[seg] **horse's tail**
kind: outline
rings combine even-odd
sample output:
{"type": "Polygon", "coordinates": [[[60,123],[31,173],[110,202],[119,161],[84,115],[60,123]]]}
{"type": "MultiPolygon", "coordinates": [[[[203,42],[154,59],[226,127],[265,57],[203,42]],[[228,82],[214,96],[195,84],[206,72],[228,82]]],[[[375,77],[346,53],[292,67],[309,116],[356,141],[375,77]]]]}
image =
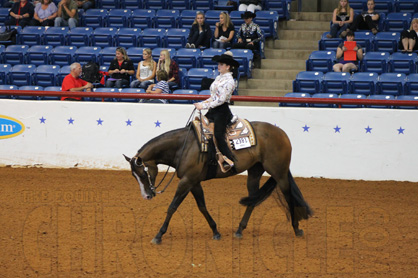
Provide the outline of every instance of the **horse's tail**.
{"type": "Polygon", "coordinates": [[[289,209],[293,211],[294,212],[294,216],[296,220],[308,219],[311,215],[312,217],[313,212],[308,204],[305,200],[292,175],[289,169],[288,175],[288,179],[290,190],[290,196],[291,202],[288,201],[289,209]]]}
{"type": "Polygon", "coordinates": [[[240,200],[240,204],[244,205],[245,206],[252,206],[254,207],[259,205],[265,200],[269,197],[276,187],[277,183],[271,176],[264,185],[258,190],[256,194],[251,196],[245,197],[240,200]]]}

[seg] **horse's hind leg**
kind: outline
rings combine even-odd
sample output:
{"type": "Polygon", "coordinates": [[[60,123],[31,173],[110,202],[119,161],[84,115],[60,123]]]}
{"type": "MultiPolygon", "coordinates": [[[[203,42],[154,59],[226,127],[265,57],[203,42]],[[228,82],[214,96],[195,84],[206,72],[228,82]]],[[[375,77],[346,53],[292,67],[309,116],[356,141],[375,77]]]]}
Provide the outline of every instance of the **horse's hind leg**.
{"type": "Polygon", "coordinates": [[[215,222],[209,213],[206,206],[205,202],[204,193],[201,185],[199,182],[199,184],[193,187],[191,191],[196,201],[198,207],[200,211],[203,215],[204,216],[213,232],[213,239],[220,240],[221,236],[217,229],[217,226],[215,222]]]}
{"type": "MultiPolygon", "coordinates": [[[[247,184],[247,188],[249,195],[250,196],[255,194],[259,189],[259,183],[263,173],[264,173],[264,170],[261,164],[257,164],[248,170],[247,184]]],[[[238,228],[235,234],[235,237],[240,238],[242,238],[242,233],[244,229],[246,229],[249,220],[253,210],[254,210],[254,206],[247,206],[243,217],[242,218],[238,228]]]]}

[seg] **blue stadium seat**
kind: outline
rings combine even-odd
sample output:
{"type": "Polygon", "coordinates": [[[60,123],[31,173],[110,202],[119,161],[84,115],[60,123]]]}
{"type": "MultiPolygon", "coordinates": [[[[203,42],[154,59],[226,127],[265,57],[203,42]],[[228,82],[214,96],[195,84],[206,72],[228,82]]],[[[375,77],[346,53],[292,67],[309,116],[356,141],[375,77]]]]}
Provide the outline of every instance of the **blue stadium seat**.
{"type": "Polygon", "coordinates": [[[83,15],[83,26],[91,27],[95,28],[100,27],[105,27],[105,25],[107,14],[107,9],[88,9],[83,15]]]}
{"type": "Polygon", "coordinates": [[[407,77],[405,84],[405,93],[409,95],[414,95],[418,96],[418,74],[416,73],[410,73],[407,77]]]}
{"type": "MultiPolygon", "coordinates": [[[[120,93],[119,88],[112,88],[105,87],[101,88],[96,88],[95,87],[94,92],[107,93],[120,93]]],[[[109,98],[94,97],[90,97],[85,100],[92,101],[102,101],[111,102],[115,101],[116,103],[117,99],[116,98],[112,98],[108,97],[109,98]]]]}
{"type": "Polygon", "coordinates": [[[383,13],[388,14],[394,12],[395,4],[395,0],[375,0],[375,5],[374,10],[379,13],[383,13]]]}
{"type": "Polygon", "coordinates": [[[325,72],[332,71],[333,64],[336,59],[336,52],[334,51],[313,51],[306,62],[306,70],[309,71],[321,71],[325,73],[325,72]]]}
{"type": "Polygon", "coordinates": [[[132,14],[130,20],[130,26],[134,28],[139,28],[143,29],[148,28],[152,28],[155,15],[155,11],[154,10],[144,9],[136,9],[132,11],[132,14]]]}
{"type": "Polygon", "coordinates": [[[400,95],[404,94],[404,88],[406,80],[406,74],[400,73],[384,73],[379,76],[379,78],[377,84],[377,93],[383,95],[400,95]]]}
{"type": "MultiPolygon", "coordinates": [[[[186,95],[198,95],[198,91],[196,90],[200,90],[200,86],[199,89],[195,90],[191,89],[178,89],[173,91],[173,94],[186,95]]],[[[171,100],[168,102],[175,104],[188,104],[193,103],[193,100],[173,100],[175,99],[171,100]]]]}
{"type": "Polygon", "coordinates": [[[43,26],[26,26],[17,36],[17,43],[31,46],[34,45],[41,45],[43,42],[43,36],[45,32],[46,28],[43,26]]]}
{"type": "MultiPolygon", "coordinates": [[[[396,97],[397,100],[412,101],[418,101],[418,96],[410,95],[401,95],[396,97]]],[[[418,106],[409,106],[403,105],[405,106],[397,106],[393,108],[404,109],[418,109],[418,106]]]]}
{"type": "Polygon", "coordinates": [[[9,73],[12,67],[10,64],[0,64],[0,85],[4,85],[9,84],[9,73]]]}
{"type": "Polygon", "coordinates": [[[417,70],[418,57],[417,53],[404,53],[394,52],[389,58],[389,72],[406,73],[404,74],[415,73],[417,70]]]}
{"type": "Polygon", "coordinates": [[[189,29],[181,28],[171,28],[166,30],[168,31],[164,34],[163,38],[164,42],[164,46],[169,48],[173,48],[177,49],[185,47],[186,43],[187,43],[187,39],[189,35],[189,29]]]}
{"type": "Polygon", "coordinates": [[[9,64],[13,65],[22,64],[26,63],[26,54],[29,48],[29,46],[25,45],[8,45],[2,54],[3,56],[2,60],[4,64],[9,64]]]}
{"type": "MultiPolygon", "coordinates": [[[[0,85],[0,90],[18,90],[18,86],[14,85],[0,85]]],[[[14,96],[12,95],[0,95],[0,99],[14,99],[14,96]]]]}
{"type": "MultiPolygon", "coordinates": [[[[231,21],[234,25],[235,28],[239,28],[244,22],[244,21],[241,17],[241,15],[245,12],[241,11],[237,11],[235,10],[230,12],[230,17],[231,21]]],[[[219,22],[219,19],[218,20],[219,22]]]]}
{"type": "Polygon", "coordinates": [[[247,76],[249,79],[252,75],[252,63],[254,56],[252,51],[247,49],[230,49],[233,54],[234,59],[239,62],[240,66],[239,67],[240,75],[243,76],[247,76]]]}
{"type": "MultiPolygon", "coordinates": [[[[22,27],[20,26],[15,25],[13,26],[0,26],[0,32],[4,32],[10,28],[15,29],[16,29],[17,32],[17,36],[16,34],[17,37],[22,30],[22,27]]],[[[11,40],[4,41],[0,41],[0,45],[2,45],[7,46],[12,44],[16,44],[16,39],[9,39],[11,40]]]]}
{"type": "Polygon", "coordinates": [[[210,90],[201,90],[200,92],[199,90],[199,95],[205,95],[210,96],[211,94],[210,90]]]}
{"type": "Polygon", "coordinates": [[[139,9],[137,8],[141,9],[143,8],[142,3],[144,1],[140,0],[121,0],[120,5],[122,9],[132,9],[130,10],[139,9]]]}
{"type": "Polygon", "coordinates": [[[205,13],[205,21],[213,28],[215,27],[215,23],[218,22],[219,22],[219,17],[222,12],[226,12],[228,11],[216,10],[207,10],[205,13]]]}
{"type": "Polygon", "coordinates": [[[18,86],[32,85],[33,83],[33,74],[36,68],[36,66],[31,64],[17,64],[19,65],[14,65],[9,72],[10,84],[18,86]]]}
{"type": "Polygon", "coordinates": [[[191,8],[190,2],[194,0],[167,0],[167,4],[166,8],[171,9],[182,11],[183,10],[187,10],[191,8]]]}
{"type": "Polygon", "coordinates": [[[396,1],[395,4],[395,10],[396,12],[411,13],[413,14],[418,12],[418,1],[416,0],[404,0],[400,1],[396,1]]]}
{"type": "Polygon", "coordinates": [[[131,59],[135,66],[141,61],[143,60],[143,52],[145,48],[146,47],[131,47],[127,49],[127,54],[130,59],[131,59]]]}
{"type": "Polygon", "coordinates": [[[193,10],[183,10],[180,15],[178,19],[178,22],[179,28],[191,28],[196,16],[196,13],[199,11],[193,10]]]}
{"type": "MultiPolygon", "coordinates": [[[[39,91],[43,91],[43,87],[34,85],[25,85],[23,86],[19,86],[18,90],[39,91]]],[[[17,99],[30,100],[38,100],[41,98],[38,96],[31,96],[19,95],[15,95],[13,96],[17,99]]]]}
{"type": "MultiPolygon", "coordinates": [[[[344,40],[340,38],[328,38],[325,36],[331,33],[329,32],[324,32],[321,37],[320,41],[318,42],[319,48],[319,50],[325,51],[323,50],[330,51],[336,51],[338,47],[344,40]]],[[[356,40],[357,42],[357,38],[356,36],[356,40]]]]}
{"type": "Polygon", "coordinates": [[[368,72],[357,72],[352,75],[349,85],[350,83],[350,93],[355,94],[364,94],[366,95],[375,94],[377,89],[378,73],[368,72]]]}
{"type": "Polygon", "coordinates": [[[157,10],[166,9],[166,1],[164,0],[144,0],[143,5],[144,8],[146,9],[150,9],[157,10]]]}
{"type": "Polygon", "coordinates": [[[216,55],[220,55],[224,53],[225,51],[225,49],[220,49],[210,48],[208,49],[204,49],[202,52],[200,58],[199,56],[199,61],[200,67],[208,68],[213,69],[217,69],[217,67],[218,63],[211,60],[216,55]]]}
{"type": "MultiPolygon", "coordinates": [[[[367,96],[363,94],[341,94],[340,97],[340,99],[359,99],[357,100],[366,99],[367,97],[367,96]]],[[[341,104],[341,108],[364,108],[364,105],[360,104],[341,104]]]]}
{"type": "Polygon", "coordinates": [[[192,9],[197,10],[204,10],[202,11],[213,10],[214,8],[214,1],[212,0],[193,0],[191,6],[192,4],[192,9]]]}
{"type": "Polygon", "coordinates": [[[67,44],[67,35],[69,31],[69,27],[50,27],[45,31],[44,36],[44,44],[47,45],[58,46],[62,46],[67,44]]]}
{"type": "Polygon", "coordinates": [[[355,40],[365,51],[366,52],[372,51],[373,42],[374,38],[375,37],[371,31],[358,31],[354,33],[355,36],[355,40]]]}
{"type": "Polygon", "coordinates": [[[160,52],[163,50],[168,50],[168,51],[170,54],[170,58],[174,60],[176,59],[176,50],[173,48],[158,47],[153,49],[152,50],[152,58],[157,62],[160,56],[160,52]]]}
{"type": "Polygon", "coordinates": [[[235,9],[236,8],[232,5],[227,5],[231,2],[235,2],[236,5],[238,5],[238,0],[214,0],[214,10],[223,10],[228,12],[229,13],[235,9]]]}
{"type": "MultiPolygon", "coordinates": [[[[49,87],[44,87],[44,91],[61,91],[61,86],[47,86],[49,87]]],[[[62,98],[59,96],[41,96],[40,99],[43,100],[56,100],[58,101],[62,98]]]]}
{"type": "MultiPolygon", "coordinates": [[[[311,96],[309,93],[291,92],[290,93],[286,93],[284,97],[295,98],[311,98],[311,96]]],[[[290,103],[282,102],[278,105],[284,107],[306,107],[309,105],[306,103],[290,103]]]]}
{"type": "Polygon", "coordinates": [[[130,20],[132,14],[132,10],[124,8],[124,9],[110,9],[106,18],[106,26],[110,27],[117,28],[129,27],[129,18],[130,20]]]}
{"type": "MultiPolygon", "coordinates": [[[[146,93],[146,91],[144,89],[140,88],[122,88],[120,92],[123,93],[131,93],[135,94],[142,93],[146,93]]],[[[121,102],[135,102],[135,103],[140,101],[140,99],[136,98],[122,98],[118,100],[121,102]]]]}
{"type": "Polygon", "coordinates": [[[116,34],[118,30],[117,28],[107,27],[99,27],[94,30],[91,36],[91,42],[92,46],[109,47],[113,46],[114,44],[114,37],[116,34]]]}
{"type": "Polygon", "coordinates": [[[177,10],[157,10],[156,15],[154,19],[154,27],[157,28],[166,28],[164,29],[172,28],[176,28],[177,26],[178,16],[179,18],[180,12],[177,10]]]}
{"type": "Polygon", "coordinates": [[[351,75],[349,73],[345,72],[328,72],[323,76],[322,85],[323,91],[324,93],[341,94],[346,94],[350,92],[349,89],[349,83],[351,75]]]}
{"type": "Polygon", "coordinates": [[[373,47],[374,51],[388,52],[391,53],[396,52],[398,47],[398,42],[400,39],[400,33],[398,32],[380,32],[375,35],[375,37],[373,41],[373,47]]]}
{"type": "Polygon", "coordinates": [[[401,32],[406,29],[409,29],[411,20],[412,18],[412,14],[410,13],[400,12],[402,13],[398,13],[394,12],[396,13],[391,13],[387,14],[386,19],[384,23],[384,31],[389,32],[401,32]]]}
{"type": "Polygon", "coordinates": [[[299,92],[313,94],[322,92],[322,85],[323,73],[319,71],[302,71],[297,74],[296,78],[293,82],[293,92],[299,92]]]}
{"type": "Polygon", "coordinates": [[[212,78],[213,74],[213,70],[206,68],[192,68],[188,70],[186,77],[186,83],[185,88],[195,90],[199,90],[201,89],[202,79],[205,78],[212,78]]]}
{"type": "Polygon", "coordinates": [[[78,27],[71,29],[67,35],[67,45],[79,47],[84,46],[90,46],[91,44],[91,37],[93,33],[93,28],[91,27],[78,27]]]}
{"type": "Polygon", "coordinates": [[[118,46],[126,48],[126,49],[130,47],[136,47],[139,45],[139,41],[140,33],[142,32],[141,29],[137,28],[120,28],[116,34],[114,36],[114,42],[116,46],[118,46]]]}
{"type": "Polygon", "coordinates": [[[33,77],[33,81],[35,85],[44,87],[51,86],[56,86],[58,82],[57,83],[57,78],[60,68],[60,66],[56,65],[39,65],[34,72],[33,77]]]}
{"type": "Polygon", "coordinates": [[[367,9],[367,0],[352,0],[348,3],[350,3],[350,7],[356,12],[354,13],[360,13],[367,9]]]}
{"type": "Polygon", "coordinates": [[[66,66],[62,66],[58,73],[57,78],[57,85],[61,86],[62,84],[62,82],[65,77],[66,76],[71,72],[70,67],[70,65],[64,65],[66,66]]]}
{"type": "Polygon", "coordinates": [[[86,63],[92,60],[97,63],[99,62],[98,59],[101,49],[101,47],[91,46],[84,46],[77,49],[74,56],[74,61],[79,63],[82,64],[86,63]]]}
{"type": "Polygon", "coordinates": [[[49,64],[49,58],[51,53],[53,49],[53,47],[49,45],[34,45],[29,48],[26,54],[26,62],[29,64],[42,65],[49,64]]]}
{"type": "Polygon", "coordinates": [[[4,23],[9,17],[9,13],[11,9],[12,8],[6,8],[0,7],[0,25],[4,25],[4,23]]]}
{"type": "Polygon", "coordinates": [[[163,47],[163,38],[165,34],[166,30],[161,28],[145,28],[147,29],[143,29],[142,33],[140,35],[140,45],[144,47],[151,48],[159,47],[163,47]]]}
{"type": "Polygon", "coordinates": [[[186,80],[187,72],[188,72],[186,68],[179,67],[179,74],[178,72],[179,78],[179,84],[176,86],[172,86],[173,90],[177,89],[181,89],[186,88],[186,80]]]}
{"type": "Polygon", "coordinates": [[[188,69],[198,67],[198,60],[200,56],[201,52],[200,49],[185,48],[181,48],[179,49],[178,49],[176,54],[175,56],[175,60],[179,66],[188,69]]]}
{"type": "MultiPolygon", "coordinates": [[[[105,47],[100,51],[99,55],[98,60],[99,65],[109,66],[112,60],[115,59],[116,51],[117,47],[105,47]]],[[[128,56],[129,58],[129,55],[128,56]]]]}
{"type": "Polygon", "coordinates": [[[0,45],[0,63],[4,62],[3,61],[2,58],[3,60],[3,52],[5,51],[6,47],[5,45],[1,44],[0,45]]]}
{"type": "Polygon", "coordinates": [[[387,72],[388,68],[389,58],[390,55],[389,52],[367,52],[363,57],[363,59],[360,64],[361,66],[361,71],[366,72],[375,72],[379,74],[387,72]]]}
{"type": "Polygon", "coordinates": [[[119,0],[97,0],[96,3],[96,8],[105,9],[109,10],[110,9],[119,9],[121,6],[121,1],[119,0]]]}
{"type": "MultiPolygon", "coordinates": [[[[395,96],[393,95],[371,95],[367,97],[369,98],[367,99],[374,100],[395,100],[395,96]]],[[[365,106],[369,108],[384,108],[382,109],[392,108],[392,106],[390,105],[381,105],[369,104],[365,106]]]]}
{"type": "MultiPolygon", "coordinates": [[[[310,96],[313,98],[325,98],[332,99],[339,98],[339,96],[338,94],[326,93],[317,93],[310,96]]],[[[337,105],[332,103],[328,104],[314,103],[310,105],[311,107],[328,108],[332,108],[337,107],[337,105]]]]}
{"type": "Polygon", "coordinates": [[[59,66],[69,65],[75,61],[74,58],[75,52],[76,54],[77,47],[73,46],[57,46],[51,51],[50,58],[50,63],[54,65],[61,65],[59,66]]]}
{"type": "MultiPolygon", "coordinates": [[[[264,6],[265,6],[264,10],[275,11],[277,12],[280,19],[289,20],[290,18],[290,2],[291,4],[292,0],[266,0],[264,6]]],[[[351,5],[351,0],[350,3],[351,5]]]]}
{"type": "Polygon", "coordinates": [[[278,38],[277,29],[279,18],[278,12],[269,10],[267,11],[257,11],[256,13],[256,17],[254,18],[254,22],[260,26],[260,28],[264,31],[264,35],[266,38],[273,37],[271,38],[276,39],[278,38]]]}

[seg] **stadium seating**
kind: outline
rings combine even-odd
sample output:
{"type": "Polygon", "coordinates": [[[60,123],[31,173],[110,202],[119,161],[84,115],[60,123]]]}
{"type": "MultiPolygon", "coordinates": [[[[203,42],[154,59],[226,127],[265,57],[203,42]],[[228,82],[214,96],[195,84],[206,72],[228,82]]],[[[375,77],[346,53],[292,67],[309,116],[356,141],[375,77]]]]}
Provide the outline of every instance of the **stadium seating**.
{"type": "MultiPolygon", "coordinates": [[[[174,89],[173,94],[186,95],[198,95],[198,91],[196,91],[201,89],[200,88],[196,90],[191,89],[181,89],[175,90],[174,89]]],[[[168,102],[178,104],[189,104],[194,102],[191,100],[171,100],[168,102]]]]}
{"type": "Polygon", "coordinates": [[[25,45],[8,45],[2,54],[2,59],[3,63],[13,65],[22,64],[26,63],[26,54],[29,48],[29,46],[25,45]]]}
{"type": "Polygon", "coordinates": [[[132,11],[132,14],[130,20],[130,26],[134,28],[139,28],[143,29],[148,28],[152,28],[155,15],[155,11],[154,10],[144,9],[136,9],[132,11]]]}
{"type": "MultiPolygon", "coordinates": [[[[276,11],[277,12],[280,19],[289,20],[290,18],[290,5],[292,1],[293,0],[265,0],[264,6],[265,6],[264,10],[276,11]]],[[[351,0],[350,3],[351,5],[351,0]]]]}
{"type": "Polygon", "coordinates": [[[400,95],[404,94],[404,88],[406,80],[406,75],[402,73],[384,73],[379,76],[379,78],[377,84],[377,93],[383,95],[400,95]]]}
{"type": "Polygon", "coordinates": [[[9,75],[10,69],[13,67],[9,64],[0,64],[0,85],[4,85],[9,84],[9,75]]]}
{"type": "MultiPolygon", "coordinates": [[[[330,32],[326,32],[322,34],[321,39],[318,43],[319,46],[319,50],[334,51],[336,51],[338,47],[344,40],[340,38],[327,38],[326,35],[330,34],[330,32]]],[[[357,38],[356,36],[356,40],[357,42],[357,38]]]]}
{"type": "MultiPolygon", "coordinates": [[[[26,85],[18,87],[18,90],[38,91],[43,91],[43,87],[34,85],[26,85]]],[[[14,97],[15,99],[32,100],[39,100],[40,98],[39,96],[21,95],[16,94],[14,97]]]]}
{"type": "Polygon", "coordinates": [[[240,66],[239,69],[241,77],[242,76],[252,77],[252,69],[253,53],[251,50],[245,49],[232,49],[230,50],[233,54],[234,59],[239,62],[240,66]]]}
{"type": "Polygon", "coordinates": [[[166,30],[161,28],[145,28],[147,29],[143,29],[142,34],[140,34],[140,43],[139,45],[144,47],[151,48],[160,47],[164,47],[163,42],[163,38],[165,34],[166,30]]]}
{"type": "Polygon", "coordinates": [[[191,28],[196,16],[196,13],[199,11],[193,10],[182,10],[178,19],[178,24],[179,28],[191,28]]]}
{"type": "MultiPolygon", "coordinates": [[[[14,85],[0,85],[0,90],[18,90],[18,86],[14,85]]],[[[0,95],[0,98],[3,99],[12,99],[15,97],[12,95],[0,95]]]]}
{"type": "MultiPolygon", "coordinates": [[[[123,88],[119,91],[122,93],[136,93],[134,94],[142,93],[146,93],[144,89],[140,88],[123,88]]],[[[118,100],[121,102],[135,102],[135,103],[140,101],[140,99],[136,98],[122,98],[118,100]]]]}
{"type": "Polygon", "coordinates": [[[114,38],[118,30],[117,28],[107,27],[99,27],[94,30],[91,36],[91,45],[94,46],[98,46],[103,48],[106,47],[110,47],[114,45],[114,38]]]}
{"type": "Polygon", "coordinates": [[[361,46],[365,51],[366,52],[372,51],[373,42],[374,38],[375,37],[371,31],[359,31],[354,33],[355,37],[355,42],[356,40],[357,44],[361,46]]]}
{"type": "Polygon", "coordinates": [[[349,89],[351,94],[361,94],[368,95],[375,94],[377,89],[376,90],[378,78],[379,77],[377,73],[369,72],[358,72],[353,74],[350,80],[350,87],[349,89]]]}
{"type": "Polygon", "coordinates": [[[35,85],[45,87],[52,86],[56,86],[58,83],[57,77],[60,69],[60,66],[56,65],[39,65],[34,72],[33,77],[33,81],[35,85]]]}
{"type": "Polygon", "coordinates": [[[35,45],[39,45],[43,43],[43,36],[45,32],[46,28],[43,26],[26,26],[26,27],[22,29],[22,31],[17,34],[17,43],[19,44],[31,46],[35,45]]]}
{"type": "Polygon", "coordinates": [[[170,54],[170,58],[174,60],[177,58],[175,58],[176,54],[176,50],[174,48],[158,47],[152,49],[152,58],[156,61],[158,61],[160,56],[161,51],[163,50],[167,50],[170,54]]]}
{"type": "Polygon", "coordinates": [[[350,74],[346,72],[328,72],[323,76],[322,85],[323,91],[324,93],[335,94],[345,94],[349,93],[349,88],[350,74]]]}
{"type": "Polygon", "coordinates": [[[142,31],[138,28],[119,28],[117,32],[114,36],[114,42],[116,46],[118,46],[126,48],[126,49],[130,47],[137,47],[139,44],[139,35],[142,31]]]}
{"type": "MultiPolygon", "coordinates": [[[[338,94],[326,93],[317,93],[310,96],[313,98],[325,98],[332,99],[339,98],[339,96],[338,94]]],[[[338,106],[335,104],[329,103],[325,104],[319,103],[313,103],[309,106],[313,107],[326,108],[334,108],[338,106]]]]}
{"type": "Polygon", "coordinates": [[[36,68],[36,66],[31,64],[17,64],[19,65],[14,65],[11,69],[9,73],[10,84],[18,86],[32,85],[33,83],[33,79],[32,77],[34,72],[36,68]]]}
{"type": "Polygon", "coordinates": [[[230,16],[231,21],[234,25],[236,29],[240,27],[244,22],[244,21],[241,17],[241,15],[245,12],[241,11],[231,11],[230,16]]]}
{"type": "MultiPolygon", "coordinates": [[[[340,99],[355,99],[359,100],[362,99],[366,99],[367,97],[366,95],[360,94],[341,94],[340,97],[340,99]]],[[[340,104],[341,108],[364,108],[364,105],[360,104],[340,104]]]]}
{"type": "MultiPolygon", "coordinates": [[[[112,88],[105,87],[101,88],[96,88],[95,87],[94,92],[103,93],[120,93],[119,88],[112,88]]],[[[110,102],[117,101],[117,99],[116,98],[104,97],[105,98],[99,97],[90,97],[85,100],[92,101],[103,101],[110,102]]]]}
{"type": "Polygon", "coordinates": [[[213,76],[213,72],[211,69],[205,68],[192,68],[188,70],[186,78],[186,83],[185,87],[188,89],[196,90],[200,90],[201,89],[202,79],[205,78],[212,78],[213,76]]]}
{"type": "Polygon", "coordinates": [[[177,10],[157,10],[156,15],[154,21],[154,27],[157,28],[163,28],[167,29],[172,28],[176,28],[177,26],[178,16],[179,18],[180,12],[177,10]]]}
{"type": "Polygon", "coordinates": [[[84,46],[77,49],[74,55],[74,61],[82,64],[86,63],[92,60],[93,61],[97,63],[100,61],[98,59],[101,49],[100,47],[90,46],[84,46]]]}
{"type": "Polygon", "coordinates": [[[391,53],[396,52],[398,48],[398,42],[400,39],[400,33],[398,32],[378,32],[375,36],[374,40],[373,41],[373,47],[374,51],[388,52],[391,53]]]}
{"type": "Polygon", "coordinates": [[[266,10],[264,11],[257,11],[256,13],[256,17],[254,18],[254,22],[259,25],[262,30],[264,31],[264,35],[266,38],[271,37],[274,39],[278,39],[277,29],[279,18],[279,14],[275,11],[270,10],[266,10]]]}
{"type": "Polygon", "coordinates": [[[6,8],[0,7],[0,25],[4,25],[4,23],[9,17],[10,8],[6,8]]]}
{"type": "Polygon", "coordinates": [[[409,95],[414,95],[418,96],[418,74],[416,73],[410,73],[407,77],[406,81],[405,82],[405,93],[409,95]]]}
{"type": "Polygon", "coordinates": [[[320,71],[326,73],[324,72],[332,71],[333,64],[336,59],[336,52],[334,51],[313,51],[306,62],[306,70],[309,71],[320,71]]]}
{"type": "MultiPolygon", "coordinates": [[[[286,93],[284,97],[295,98],[311,98],[311,96],[309,93],[291,92],[290,93],[286,93]]],[[[298,103],[290,103],[282,102],[278,105],[284,107],[306,107],[309,105],[306,103],[302,103],[304,102],[298,103]]]]}
{"type": "MultiPolygon", "coordinates": [[[[49,87],[44,87],[44,91],[61,91],[61,87],[59,86],[47,86],[49,87]]],[[[60,100],[60,96],[41,96],[40,99],[43,100],[60,100]]]]}
{"type": "Polygon", "coordinates": [[[367,52],[363,57],[363,59],[360,64],[361,70],[361,71],[366,72],[376,72],[379,74],[387,72],[389,60],[389,56],[390,56],[389,52],[367,52]]]}
{"type": "Polygon", "coordinates": [[[173,9],[181,11],[183,10],[187,10],[191,8],[190,6],[190,2],[194,0],[168,0],[167,3],[167,8],[169,9],[173,9]]]}
{"type": "Polygon", "coordinates": [[[90,46],[91,44],[91,37],[93,33],[94,29],[91,27],[78,27],[71,29],[67,35],[67,45],[79,47],[86,46],[90,46]]]}
{"type": "Polygon", "coordinates": [[[397,52],[392,54],[389,58],[389,72],[393,72],[409,74],[410,73],[415,73],[417,69],[418,56],[417,53],[401,53],[397,52]]]}
{"type": "Polygon", "coordinates": [[[219,22],[219,18],[221,13],[223,12],[227,12],[228,11],[216,10],[211,9],[213,10],[207,10],[205,13],[205,20],[210,26],[214,28],[216,22],[219,22]]]}
{"type": "MultiPolygon", "coordinates": [[[[368,98],[368,99],[373,100],[394,100],[395,98],[395,96],[393,95],[370,95],[368,98]]],[[[369,104],[365,106],[368,108],[392,108],[392,106],[390,105],[381,105],[369,104]]]]}
{"type": "MultiPolygon", "coordinates": [[[[409,101],[407,100],[414,101],[418,101],[418,96],[408,95],[401,95],[396,98],[398,100],[402,100],[409,101]]],[[[403,105],[405,106],[397,106],[393,108],[404,109],[418,109],[418,106],[409,106],[403,105]]]]}
{"type": "Polygon", "coordinates": [[[212,61],[212,58],[216,55],[220,55],[224,53],[225,51],[225,49],[218,49],[210,48],[208,49],[204,49],[202,52],[200,58],[199,56],[199,61],[200,67],[208,68],[213,69],[217,68],[217,62],[212,61]]]}
{"type": "Polygon", "coordinates": [[[143,52],[145,48],[146,47],[130,47],[129,49],[128,47],[127,54],[130,59],[131,59],[135,66],[136,65],[141,61],[142,61],[143,57],[143,52]]]}
{"type": "MultiPolygon", "coordinates": [[[[394,12],[395,4],[395,0],[375,0],[375,5],[374,10],[379,13],[383,13],[386,14],[394,12]]],[[[367,3],[366,4],[367,6],[367,3]]]]}
{"type": "Polygon", "coordinates": [[[175,56],[175,60],[179,66],[180,67],[188,69],[198,67],[198,61],[201,52],[200,49],[182,48],[181,48],[177,50],[177,52],[175,56]]]}
{"type": "Polygon", "coordinates": [[[322,85],[323,73],[319,71],[304,71],[298,73],[295,80],[293,82],[293,92],[297,92],[313,94],[322,92],[322,85]]]}
{"type": "Polygon", "coordinates": [[[396,1],[395,4],[395,10],[396,12],[409,13],[417,13],[418,11],[418,1],[414,0],[404,0],[400,1],[396,1]]]}
{"type": "Polygon", "coordinates": [[[410,25],[410,20],[411,22],[412,17],[411,13],[408,13],[403,12],[399,13],[390,13],[386,15],[386,18],[384,24],[384,31],[389,32],[401,32],[404,30],[409,29],[410,25]]]}
{"type": "Polygon", "coordinates": [[[53,47],[48,45],[35,45],[30,47],[26,53],[26,63],[30,64],[41,65],[49,64],[50,59],[50,55],[53,49],[53,47]]]}
{"type": "Polygon", "coordinates": [[[98,61],[99,65],[104,65],[109,66],[111,62],[115,57],[115,55],[117,47],[106,47],[102,49],[101,50],[98,57],[98,61]]]}
{"type": "Polygon", "coordinates": [[[186,43],[187,43],[187,39],[189,35],[189,29],[183,28],[171,28],[166,30],[168,31],[164,34],[163,39],[163,43],[164,47],[173,48],[177,49],[185,47],[186,43]]]}
{"type": "Polygon", "coordinates": [[[129,9],[124,8],[124,9],[110,9],[106,17],[106,26],[109,27],[118,28],[129,27],[129,21],[131,17],[132,11],[129,9]]]}
{"type": "Polygon", "coordinates": [[[69,31],[69,27],[50,27],[45,31],[44,36],[44,44],[47,45],[58,46],[62,46],[67,45],[67,34],[69,31]]]}
{"type": "Polygon", "coordinates": [[[191,8],[195,10],[204,10],[202,11],[213,10],[214,8],[214,1],[212,0],[195,0],[193,1],[192,2],[192,6],[191,8]]]}
{"type": "Polygon", "coordinates": [[[70,65],[64,65],[66,66],[62,66],[57,75],[57,85],[61,86],[62,84],[62,82],[65,77],[66,76],[71,72],[70,67],[70,65]]]}
{"type": "Polygon", "coordinates": [[[144,8],[146,9],[150,9],[157,10],[166,9],[166,1],[164,0],[145,0],[143,3],[144,8]]]}
{"type": "Polygon", "coordinates": [[[143,8],[142,3],[144,1],[138,0],[121,0],[120,4],[120,8],[125,9],[132,9],[130,10],[139,9],[137,8],[141,9],[143,8]]]}
{"type": "Polygon", "coordinates": [[[83,15],[82,25],[88,27],[96,28],[99,27],[105,27],[106,20],[107,14],[108,13],[107,9],[88,9],[83,15]]]}
{"type": "Polygon", "coordinates": [[[75,52],[76,54],[77,47],[73,46],[57,46],[51,51],[50,58],[50,63],[54,65],[58,65],[62,66],[69,65],[75,61],[74,58],[75,52]]]}

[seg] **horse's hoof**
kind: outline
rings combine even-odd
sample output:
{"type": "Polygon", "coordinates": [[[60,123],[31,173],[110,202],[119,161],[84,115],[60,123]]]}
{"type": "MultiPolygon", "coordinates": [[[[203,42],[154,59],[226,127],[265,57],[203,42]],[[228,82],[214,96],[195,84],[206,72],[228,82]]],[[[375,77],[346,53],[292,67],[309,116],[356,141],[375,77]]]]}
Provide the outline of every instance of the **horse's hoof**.
{"type": "Polygon", "coordinates": [[[157,238],[153,238],[151,242],[153,244],[157,245],[161,244],[162,240],[157,238]]]}
{"type": "Polygon", "coordinates": [[[295,233],[296,237],[302,237],[304,235],[304,231],[302,229],[299,229],[295,230],[295,233]]]}
{"type": "Polygon", "coordinates": [[[236,232],[234,235],[235,238],[241,239],[243,237],[242,233],[240,233],[236,232]]]}
{"type": "Polygon", "coordinates": [[[220,240],[221,239],[221,235],[219,234],[215,234],[214,236],[213,234],[213,239],[216,240],[220,240]]]}

